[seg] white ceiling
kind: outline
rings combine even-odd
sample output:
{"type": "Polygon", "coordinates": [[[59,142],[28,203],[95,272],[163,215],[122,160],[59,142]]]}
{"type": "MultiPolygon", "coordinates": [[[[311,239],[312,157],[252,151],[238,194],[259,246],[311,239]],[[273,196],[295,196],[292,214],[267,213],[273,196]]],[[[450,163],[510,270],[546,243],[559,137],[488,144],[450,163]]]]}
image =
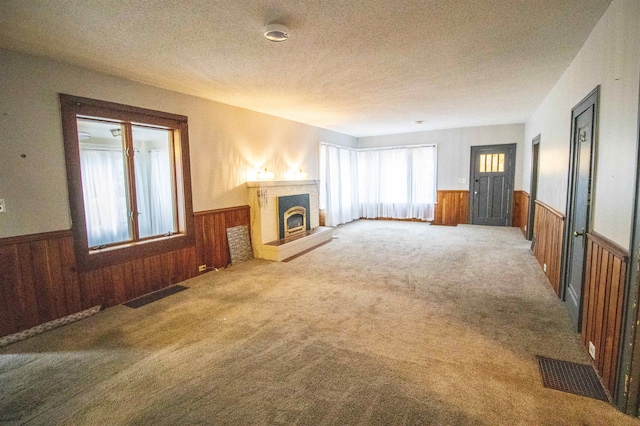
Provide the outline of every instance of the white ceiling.
{"type": "Polygon", "coordinates": [[[4,0],[0,2],[0,47],[49,57],[121,77],[353,135],[365,136],[448,128],[525,122],[573,59],[611,0],[196,0],[167,1],[125,0],[4,0]],[[275,44],[262,37],[262,27],[271,22],[286,24],[290,30],[290,40],[275,44]]]}

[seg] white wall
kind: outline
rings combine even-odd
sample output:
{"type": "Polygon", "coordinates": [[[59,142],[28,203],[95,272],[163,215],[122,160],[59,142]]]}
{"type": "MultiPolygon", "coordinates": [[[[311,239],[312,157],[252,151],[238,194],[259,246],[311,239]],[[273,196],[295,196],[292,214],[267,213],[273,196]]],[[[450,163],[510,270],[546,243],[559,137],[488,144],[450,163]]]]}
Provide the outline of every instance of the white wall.
{"type": "Polygon", "coordinates": [[[530,169],[531,141],[536,135],[541,134],[538,189],[537,199],[564,213],[566,205],[570,144],[571,110],[598,85],[601,85],[599,128],[593,202],[592,229],[623,247],[628,247],[632,214],[637,136],[638,102],[640,63],[640,0],[615,0],[596,26],[574,60],[526,125],[523,178],[524,189],[530,190],[530,169]]]}
{"type": "Polygon", "coordinates": [[[0,50],[0,197],[5,199],[7,212],[0,214],[0,238],[35,233],[69,229],[71,225],[69,210],[58,92],[120,103],[189,116],[189,128],[194,211],[199,211],[248,204],[246,182],[258,168],[267,165],[280,180],[290,169],[307,171],[310,179],[318,179],[319,140],[354,147],[357,140],[350,136],[138,83],[41,58],[0,50]]]}
{"type": "Polygon", "coordinates": [[[381,136],[358,138],[358,148],[371,148],[408,145],[437,144],[438,168],[437,190],[469,190],[470,161],[470,147],[481,145],[510,144],[517,144],[516,153],[516,163],[514,189],[522,189],[522,153],[524,144],[524,124],[514,124],[510,125],[475,127],[428,131],[381,136]],[[460,178],[465,179],[465,183],[459,183],[460,178]]]}

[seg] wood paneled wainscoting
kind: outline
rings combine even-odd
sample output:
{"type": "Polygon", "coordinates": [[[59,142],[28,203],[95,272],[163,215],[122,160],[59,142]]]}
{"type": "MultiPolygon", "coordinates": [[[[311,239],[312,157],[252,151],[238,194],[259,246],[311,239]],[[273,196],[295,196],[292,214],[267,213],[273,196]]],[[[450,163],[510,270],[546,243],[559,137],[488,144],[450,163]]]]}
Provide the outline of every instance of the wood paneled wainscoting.
{"type": "Polygon", "coordinates": [[[460,224],[468,224],[469,206],[469,190],[437,190],[437,202],[435,209],[433,224],[440,225],[450,225],[454,226],[460,224]]]}
{"type": "Polygon", "coordinates": [[[512,225],[514,227],[519,227],[524,235],[526,235],[526,226],[528,221],[530,197],[528,193],[519,189],[514,192],[514,199],[512,225]]]}
{"type": "Polygon", "coordinates": [[[223,267],[230,263],[226,231],[227,227],[250,224],[249,206],[230,208],[196,213],[196,245],[178,250],[151,256],[127,260],[118,264],[85,272],[78,272],[74,248],[73,233],[69,230],[0,239],[0,336],[11,334],[98,305],[109,307],[196,276],[198,265],[205,264],[210,267],[223,267]]]}
{"type": "MultiPolygon", "coordinates": [[[[437,203],[435,207],[434,219],[432,223],[436,225],[446,225],[455,226],[459,224],[465,224],[469,223],[469,205],[470,199],[468,190],[437,190],[437,203]]],[[[529,194],[521,189],[513,192],[513,201],[514,199],[512,226],[521,228],[524,234],[528,216],[529,194]]]]}
{"type": "Polygon", "coordinates": [[[583,297],[582,331],[581,332],[582,341],[588,351],[590,341],[595,347],[595,357],[594,364],[602,379],[607,390],[613,394],[616,384],[616,373],[619,354],[619,345],[621,334],[624,289],[628,259],[628,252],[616,244],[596,233],[592,232],[587,235],[587,259],[583,297]]]}
{"type": "Polygon", "coordinates": [[[560,283],[560,277],[563,237],[565,217],[561,213],[541,202],[536,200],[534,227],[534,235],[535,241],[534,250],[534,254],[543,269],[549,281],[557,295],[560,296],[561,292],[560,283]]]}
{"type": "Polygon", "coordinates": [[[214,210],[199,212],[195,212],[196,246],[197,265],[207,265],[208,269],[223,267],[231,263],[227,238],[226,229],[232,227],[243,225],[249,226],[249,235],[251,235],[250,222],[250,206],[245,206],[214,210]]]}

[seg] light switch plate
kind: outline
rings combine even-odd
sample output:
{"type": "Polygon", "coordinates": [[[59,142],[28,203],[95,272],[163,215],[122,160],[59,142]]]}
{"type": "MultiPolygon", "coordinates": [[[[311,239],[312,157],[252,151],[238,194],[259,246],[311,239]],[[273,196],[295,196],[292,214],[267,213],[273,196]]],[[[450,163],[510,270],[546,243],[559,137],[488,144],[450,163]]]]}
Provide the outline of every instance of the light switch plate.
{"type": "Polygon", "coordinates": [[[460,184],[462,184],[466,183],[466,178],[459,178],[458,180],[460,184]]]}
{"type": "Polygon", "coordinates": [[[5,200],[4,199],[0,199],[0,213],[6,212],[5,200]]]}
{"type": "Polygon", "coordinates": [[[594,345],[590,340],[589,342],[589,353],[591,357],[595,360],[596,356],[596,349],[594,345]]]}

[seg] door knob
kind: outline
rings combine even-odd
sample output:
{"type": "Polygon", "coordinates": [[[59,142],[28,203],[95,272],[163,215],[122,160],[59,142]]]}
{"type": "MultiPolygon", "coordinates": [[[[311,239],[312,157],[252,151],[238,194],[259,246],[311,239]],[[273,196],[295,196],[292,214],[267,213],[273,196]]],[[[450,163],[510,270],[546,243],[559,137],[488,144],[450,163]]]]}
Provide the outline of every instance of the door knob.
{"type": "Polygon", "coordinates": [[[573,233],[574,237],[583,236],[584,234],[584,228],[582,228],[582,232],[580,232],[574,231],[573,233]]]}

